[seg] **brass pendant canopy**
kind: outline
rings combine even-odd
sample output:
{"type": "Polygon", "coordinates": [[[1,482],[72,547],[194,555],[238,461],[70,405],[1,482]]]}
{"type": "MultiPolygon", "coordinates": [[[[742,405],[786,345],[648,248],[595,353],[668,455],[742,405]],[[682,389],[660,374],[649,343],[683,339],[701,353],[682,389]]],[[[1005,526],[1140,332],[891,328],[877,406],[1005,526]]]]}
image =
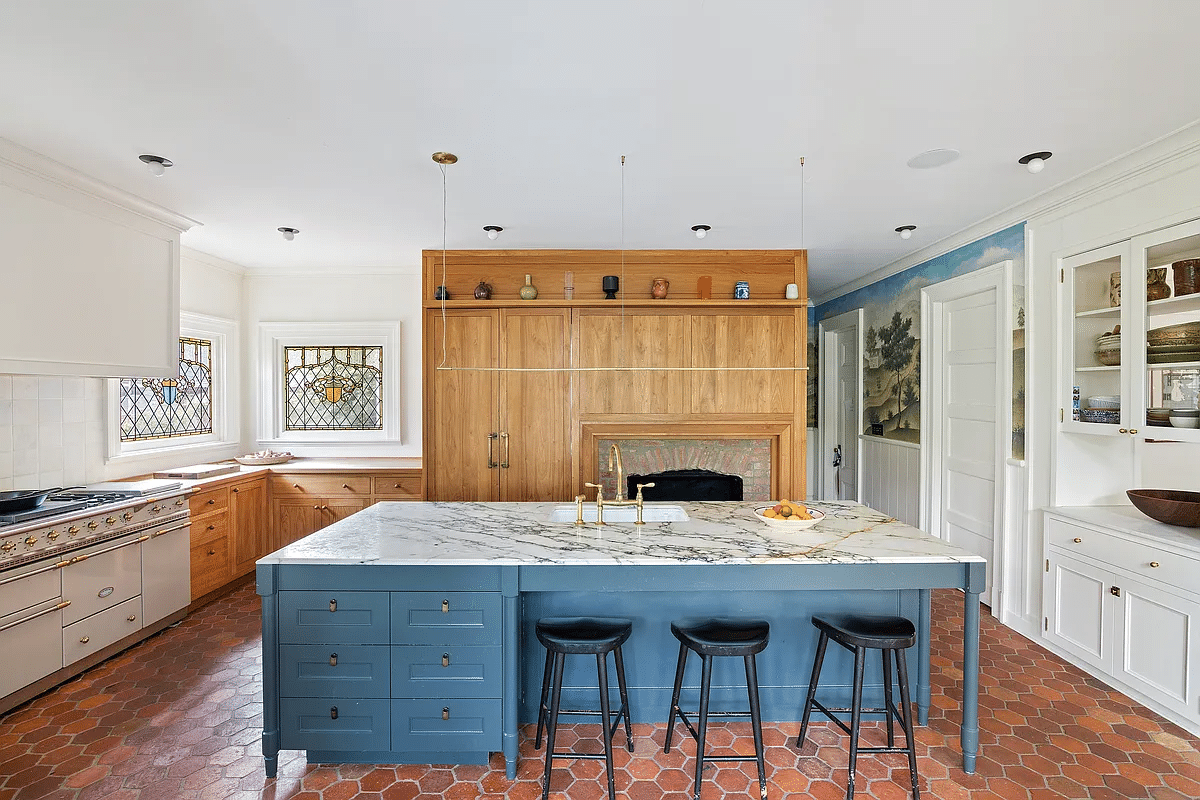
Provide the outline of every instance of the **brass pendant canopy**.
{"type": "Polygon", "coordinates": [[[457,163],[458,157],[451,153],[438,151],[432,154],[432,160],[438,164],[447,165],[457,163]]]}

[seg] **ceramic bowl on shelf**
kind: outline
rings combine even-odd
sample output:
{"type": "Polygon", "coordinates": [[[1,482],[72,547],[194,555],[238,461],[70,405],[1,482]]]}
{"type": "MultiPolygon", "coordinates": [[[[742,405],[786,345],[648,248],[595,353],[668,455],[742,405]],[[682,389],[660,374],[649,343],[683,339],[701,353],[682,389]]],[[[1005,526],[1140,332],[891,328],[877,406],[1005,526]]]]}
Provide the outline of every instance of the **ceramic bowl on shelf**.
{"type": "Polygon", "coordinates": [[[291,453],[284,452],[261,451],[256,453],[244,456],[235,457],[234,459],[237,463],[248,466],[281,464],[291,460],[293,457],[291,453]]]}
{"type": "Polygon", "coordinates": [[[1099,409],[1084,408],[1080,410],[1080,419],[1085,422],[1092,423],[1119,424],[1121,416],[1119,410],[1099,409]]]}
{"type": "Polygon", "coordinates": [[[1152,426],[1167,427],[1171,425],[1169,418],[1171,409],[1167,408],[1147,408],[1147,424],[1152,426]]]}
{"type": "Polygon", "coordinates": [[[1188,527],[1200,527],[1200,492],[1153,489],[1127,490],[1127,495],[1134,506],[1140,511],[1153,519],[1167,524],[1188,527]]]}
{"type": "Polygon", "coordinates": [[[1190,345],[1195,349],[1200,349],[1200,321],[1191,322],[1151,329],[1146,332],[1146,341],[1149,346],[1176,345],[1190,345]]]}
{"type": "Polygon", "coordinates": [[[769,518],[762,514],[773,506],[765,506],[754,510],[755,517],[769,525],[776,528],[795,531],[808,529],[814,526],[825,518],[824,512],[811,508],[807,509],[812,519],[791,519],[769,518]]]}
{"type": "Polygon", "coordinates": [[[1194,409],[1178,409],[1171,409],[1169,413],[1169,419],[1171,426],[1179,428],[1195,428],[1200,427],[1200,410],[1194,409]]]}
{"type": "Polygon", "coordinates": [[[1095,409],[1120,410],[1120,396],[1092,396],[1087,399],[1087,404],[1090,409],[1095,409]]]}
{"type": "Polygon", "coordinates": [[[1105,349],[1097,350],[1095,354],[1097,362],[1104,366],[1119,366],[1121,362],[1121,352],[1118,347],[1117,349],[1105,349]]]}

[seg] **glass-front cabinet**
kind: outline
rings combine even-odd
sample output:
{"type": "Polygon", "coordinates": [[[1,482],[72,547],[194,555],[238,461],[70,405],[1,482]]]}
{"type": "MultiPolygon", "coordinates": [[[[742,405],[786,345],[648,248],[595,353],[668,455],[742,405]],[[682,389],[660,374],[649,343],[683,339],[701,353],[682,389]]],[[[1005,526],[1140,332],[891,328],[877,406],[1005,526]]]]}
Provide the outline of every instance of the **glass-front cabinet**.
{"type": "Polygon", "coordinates": [[[1065,431],[1104,435],[1130,435],[1145,439],[1200,442],[1200,272],[1200,220],[1191,221],[1061,260],[1063,341],[1060,425],[1065,431]]]}

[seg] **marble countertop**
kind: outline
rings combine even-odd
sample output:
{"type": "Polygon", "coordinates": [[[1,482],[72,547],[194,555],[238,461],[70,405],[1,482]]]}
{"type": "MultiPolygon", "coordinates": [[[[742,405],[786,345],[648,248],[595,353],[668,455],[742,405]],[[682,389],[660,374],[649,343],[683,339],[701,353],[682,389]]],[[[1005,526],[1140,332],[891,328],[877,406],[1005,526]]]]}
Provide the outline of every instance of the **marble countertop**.
{"type": "Polygon", "coordinates": [[[983,558],[854,502],[812,502],[827,517],[809,530],[793,531],[770,526],[754,516],[754,502],[687,502],[667,505],[681,505],[691,518],[686,522],[648,523],[640,528],[631,523],[611,523],[605,526],[549,523],[551,511],[568,503],[474,503],[380,502],[262,558],[258,564],[511,565],[559,564],[572,565],[820,563],[827,564],[984,562],[983,558]]]}
{"type": "Polygon", "coordinates": [[[1151,540],[1156,544],[1172,547],[1193,557],[1200,556],[1200,529],[1165,524],[1152,519],[1131,505],[1113,506],[1050,507],[1044,510],[1070,519],[1109,528],[1132,537],[1151,540]]]}

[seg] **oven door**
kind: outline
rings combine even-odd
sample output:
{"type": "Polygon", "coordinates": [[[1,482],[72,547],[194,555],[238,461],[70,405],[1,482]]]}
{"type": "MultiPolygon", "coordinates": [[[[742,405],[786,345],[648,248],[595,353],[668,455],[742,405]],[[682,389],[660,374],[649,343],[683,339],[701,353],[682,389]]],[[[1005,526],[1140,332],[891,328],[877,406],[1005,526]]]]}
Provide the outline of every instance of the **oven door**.
{"type": "Polygon", "coordinates": [[[4,669],[0,669],[0,697],[4,697],[63,667],[61,630],[63,622],[63,608],[69,605],[61,599],[60,569],[53,558],[40,566],[35,565],[16,574],[0,574],[0,652],[9,655],[4,669]]]}
{"type": "Polygon", "coordinates": [[[143,618],[144,624],[151,624],[187,606],[190,600],[190,523],[186,520],[151,531],[150,538],[142,544],[142,586],[143,618]]]}

